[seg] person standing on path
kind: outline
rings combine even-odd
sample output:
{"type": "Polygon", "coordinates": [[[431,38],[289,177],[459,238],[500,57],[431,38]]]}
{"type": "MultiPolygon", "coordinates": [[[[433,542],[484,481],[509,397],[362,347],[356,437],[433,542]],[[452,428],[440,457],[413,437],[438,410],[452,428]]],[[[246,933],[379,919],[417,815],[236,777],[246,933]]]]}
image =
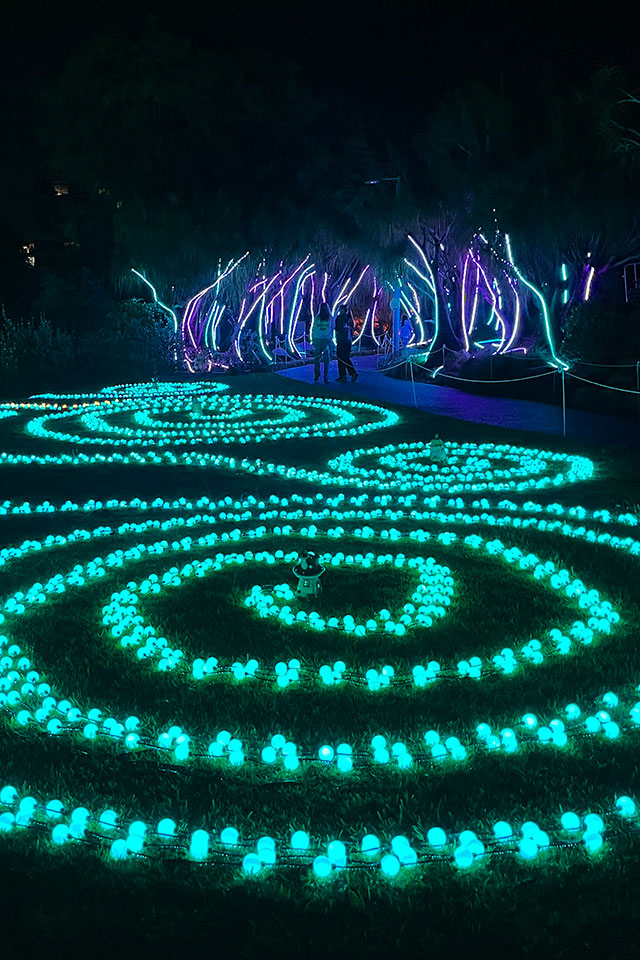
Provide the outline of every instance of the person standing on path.
{"type": "Polygon", "coordinates": [[[314,382],[318,382],[320,375],[320,364],[322,359],[324,370],[324,382],[329,382],[328,372],[330,360],[331,332],[331,314],[327,303],[323,302],[312,324],[311,337],[314,356],[314,382]]]}
{"type": "Polygon", "coordinates": [[[338,381],[345,382],[349,373],[352,383],[359,377],[350,357],[354,325],[353,316],[349,307],[343,306],[336,317],[335,324],[336,348],[338,364],[338,381]]]}

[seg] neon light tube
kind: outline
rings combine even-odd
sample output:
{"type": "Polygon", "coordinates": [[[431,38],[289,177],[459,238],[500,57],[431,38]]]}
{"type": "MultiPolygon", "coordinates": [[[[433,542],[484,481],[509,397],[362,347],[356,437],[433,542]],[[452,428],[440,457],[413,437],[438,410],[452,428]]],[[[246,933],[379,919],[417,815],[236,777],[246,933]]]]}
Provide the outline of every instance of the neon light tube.
{"type": "Polygon", "coordinates": [[[212,327],[211,336],[212,350],[217,351],[218,350],[217,333],[222,316],[227,306],[223,304],[218,314],[212,327]]]}
{"type": "MultiPolygon", "coordinates": [[[[409,240],[417,250],[430,274],[432,276],[433,272],[425,253],[420,246],[411,235],[407,235],[409,240]]],[[[434,281],[433,290],[435,294],[435,283],[434,281]]]]}
{"type": "Polygon", "coordinates": [[[507,274],[507,280],[513,292],[515,299],[515,315],[512,333],[508,342],[501,353],[506,353],[510,351],[519,330],[521,305],[519,296],[515,285],[507,274]]]}
{"type": "Polygon", "coordinates": [[[427,360],[438,337],[439,329],[439,307],[438,298],[436,290],[436,278],[426,256],[414,239],[408,235],[410,241],[419,252],[422,258],[429,275],[428,277],[422,274],[407,258],[403,258],[405,263],[412,268],[415,272],[426,284],[433,296],[434,302],[434,334],[426,354],[427,360]]]}
{"type": "Polygon", "coordinates": [[[195,350],[199,347],[194,338],[191,328],[191,320],[195,312],[197,305],[206,294],[211,290],[219,286],[223,280],[233,272],[236,268],[249,254],[248,250],[238,261],[230,260],[224,272],[211,284],[199,291],[188,303],[183,314],[182,327],[182,339],[184,344],[185,338],[185,328],[188,332],[195,350]]]}
{"type": "Polygon", "coordinates": [[[154,301],[158,306],[167,311],[172,318],[174,323],[174,333],[178,333],[178,320],[177,316],[173,310],[161,301],[158,299],[155,287],[146,278],[142,273],[131,267],[132,272],[135,274],[151,289],[154,301]]]}
{"type": "Polygon", "coordinates": [[[350,291],[342,300],[343,301],[337,300],[333,310],[335,310],[337,306],[348,303],[350,299],[368,270],[370,265],[367,265],[362,271],[360,275],[354,285],[350,291]]]}
{"type": "Polygon", "coordinates": [[[261,304],[257,324],[259,346],[265,358],[268,362],[272,362],[273,358],[268,351],[266,347],[264,338],[263,321],[265,313],[264,300],[261,304]]]}
{"type": "Polygon", "coordinates": [[[295,289],[294,297],[292,302],[289,316],[289,320],[287,332],[287,342],[291,353],[295,353],[301,357],[301,355],[297,349],[293,340],[295,323],[299,314],[299,309],[296,314],[296,307],[302,284],[309,274],[312,268],[316,265],[312,264],[307,267],[305,272],[298,278],[295,289]]]}
{"type": "Polygon", "coordinates": [[[498,321],[502,326],[502,337],[499,349],[494,352],[499,353],[504,345],[506,337],[506,325],[498,310],[496,297],[491,285],[489,284],[487,276],[479,261],[474,261],[480,272],[481,272],[484,283],[492,300],[492,311],[489,323],[491,322],[494,314],[498,317],[498,321]]]}
{"type": "Polygon", "coordinates": [[[514,262],[509,237],[506,233],[505,236],[505,241],[509,260],[517,276],[525,286],[533,292],[540,302],[546,335],[553,359],[557,362],[554,365],[560,366],[567,371],[569,368],[568,364],[558,358],[555,353],[548,310],[543,294],[521,274],[514,262]]]}
{"type": "Polygon", "coordinates": [[[416,345],[421,346],[426,345],[427,341],[426,334],[426,328],[421,315],[420,304],[418,294],[416,289],[408,280],[406,282],[412,293],[416,310],[414,311],[420,325],[421,333],[421,337],[416,345]]]}
{"type": "Polygon", "coordinates": [[[592,289],[593,280],[595,275],[595,269],[591,264],[588,268],[584,291],[583,301],[585,302],[589,300],[591,295],[592,289]]]}
{"type": "Polygon", "coordinates": [[[350,276],[344,283],[341,288],[339,292],[331,310],[332,315],[334,315],[337,307],[340,302],[340,299],[345,289],[348,285],[351,279],[350,276]]]}
{"type": "Polygon", "coordinates": [[[252,313],[259,304],[263,303],[267,293],[272,284],[276,281],[281,272],[279,272],[273,276],[266,286],[264,290],[254,302],[242,319],[239,323],[235,340],[236,340],[236,352],[241,362],[244,362],[241,352],[240,343],[240,337],[243,329],[252,313]]]}
{"type": "Polygon", "coordinates": [[[468,268],[469,262],[471,255],[468,251],[464,259],[461,288],[461,323],[463,334],[466,353],[469,352],[469,340],[466,325],[466,291],[468,268]]]}
{"type": "Polygon", "coordinates": [[[276,300],[278,296],[284,296],[284,291],[289,283],[293,280],[296,275],[310,258],[310,254],[309,253],[298,266],[284,281],[278,291],[267,306],[270,306],[276,300]]]}
{"type": "Polygon", "coordinates": [[[474,328],[477,311],[479,292],[480,271],[475,260],[473,261],[476,266],[476,279],[474,297],[471,318],[468,330],[470,336],[474,328]]]}

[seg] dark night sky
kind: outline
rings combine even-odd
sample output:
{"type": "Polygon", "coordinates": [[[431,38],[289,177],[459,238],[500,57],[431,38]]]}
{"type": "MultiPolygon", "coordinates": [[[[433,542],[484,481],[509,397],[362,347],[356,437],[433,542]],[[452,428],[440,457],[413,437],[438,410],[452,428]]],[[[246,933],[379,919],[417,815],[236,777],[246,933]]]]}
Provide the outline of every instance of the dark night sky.
{"type": "Polygon", "coordinates": [[[604,63],[622,65],[633,80],[638,75],[640,20],[637,2],[614,0],[605,4],[522,0],[448,1],[353,3],[266,2],[204,3],[199,0],[176,0],[162,3],[149,0],[96,0],[89,4],[71,0],[35,0],[27,4],[15,4],[2,15],[1,68],[8,79],[18,80],[23,89],[46,82],[86,37],[99,30],[142,31],[151,13],[161,27],[193,37],[197,41],[224,48],[260,47],[295,60],[317,85],[345,91],[345,96],[407,102],[419,108],[425,97],[437,95],[465,76],[522,87],[548,64],[563,84],[579,82],[604,63]]]}
{"type": "Polygon", "coordinates": [[[33,0],[8,7],[6,0],[0,24],[0,127],[5,134],[0,166],[11,181],[38,156],[35,103],[40,90],[51,83],[68,58],[96,32],[127,32],[135,35],[149,29],[150,17],[159,27],[219,50],[262,50],[295,61],[310,87],[333,96],[336,110],[343,104],[349,115],[362,113],[370,128],[374,124],[383,141],[386,128],[395,134],[423,120],[447,91],[464,78],[474,78],[496,89],[501,85],[518,93],[537,88],[540,76],[546,76],[561,88],[572,90],[604,64],[623,67],[629,86],[640,86],[640,17],[637,0],[610,0],[605,4],[536,0],[424,0],[418,2],[383,0],[375,5],[367,3],[282,0],[278,3],[234,0],[225,3],[197,0],[54,0],[33,0]]]}

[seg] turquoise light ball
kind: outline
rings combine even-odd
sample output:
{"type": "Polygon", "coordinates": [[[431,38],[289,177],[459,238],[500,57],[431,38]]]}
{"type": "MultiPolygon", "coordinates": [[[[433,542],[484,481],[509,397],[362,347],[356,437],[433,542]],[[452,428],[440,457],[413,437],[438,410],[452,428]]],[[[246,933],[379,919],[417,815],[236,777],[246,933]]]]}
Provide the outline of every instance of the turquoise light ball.
{"type": "Polygon", "coordinates": [[[401,865],[399,860],[394,854],[387,854],[382,859],[380,865],[381,872],[388,877],[394,877],[399,873],[401,865]]]}
{"type": "Polygon", "coordinates": [[[442,828],[436,827],[429,828],[427,835],[427,842],[434,847],[444,847],[447,843],[447,834],[442,828]]]}
{"type": "Polygon", "coordinates": [[[561,826],[567,831],[571,832],[579,830],[581,825],[580,817],[576,814],[572,812],[565,812],[561,818],[561,826]]]}
{"type": "Polygon", "coordinates": [[[310,839],[309,834],[305,831],[299,830],[294,832],[291,838],[291,848],[294,850],[299,852],[308,850],[310,843],[310,839]]]}
{"type": "Polygon", "coordinates": [[[239,833],[237,829],[233,827],[227,827],[222,829],[220,835],[220,839],[223,844],[231,846],[237,845],[239,841],[239,833]]]}
{"type": "Polygon", "coordinates": [[[462,869],[468,869],[473,863],[473,853],[466,847],[458,847],[454,853],[454,859],[457,866],[462,869]]]}
{"type": "Polygon", "coordinates": [[[380,851],[380,842],[377,836],[372,834],[368,834],[361,840],[361,849],[362,853],[368,856],[372,856],[377,855],[380,851]]]}
{"type": "Polygon", "coordinates": [[[242,865],[244,873],[251,875],[255,875],[259,873],[262,868],[262,862],[259,856],[254,853],[249,853],[243,858],[242,865]]]}
{"type": "Polygon", "coordinates": [[[60,845],[64,844],[67,840],[69,836],[69,828],[63,824],[57,824],[52,831],[52,840],[55,844],[60,845]]]}
{"type": "Polygon", "coordinates": [[[320,855],[313,860],[313,871],[316,876],[320,878],[325,878],[329,876],[332,870],[332,866],[331,862],[327,856],[320,855]]]}

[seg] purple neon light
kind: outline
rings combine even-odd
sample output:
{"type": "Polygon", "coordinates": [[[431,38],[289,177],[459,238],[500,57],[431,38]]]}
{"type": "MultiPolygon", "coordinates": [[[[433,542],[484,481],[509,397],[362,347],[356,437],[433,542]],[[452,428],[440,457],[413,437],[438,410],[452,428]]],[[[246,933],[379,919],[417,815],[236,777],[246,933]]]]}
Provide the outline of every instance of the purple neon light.
{"type": "Polygon", "coordinates": [[[468,250],[464,260],[461,287],[461,323],[465,346],[465,350],[469,353],[469,339],[466,326],[466,292],[468,267],[471,256],[470,252],[468,250]]]}
{"type": "Polygon", "coordinates": [[[523,348],[511,348],[516,338],[519,330],[521,306],[519,296],[516,286],[507,273],[507,280],[511,288],[515,298],[515,311],[514,322],[511,336],[509,340],[502,351],[502,353],[515,352],[515,349],[525,349],[523,348]]]}
{"type": "MultiPolygon", "coordinates": [[[[280,275],[279,270],[269,281],[263,290],[255,300],[245,315],[239,320],[234,338],[235,349],[240,362],[243,362],[243,359],[240,346],[240,336],[249,318],[258,305],[262,303],[266,297],[266,295],[272,284],[277,280],[280,275]]],[[[243,300],[243,306],[247,302],[243,300]]]]}
{"type": "Polygon", "coordinates": [[[498,318],[498,320],[502,327],[502,336],[499,348],[495,352],[497,355],[503,349],[506,337],[506,325],[497,304],[497,299],[485,272],[481,264],[472,257],[478,269],[482,275],[483,281],[492,301],[492,309],[498,318]]]}
{"type": "Polygon", "coordinates": [[[590,298],[592,290],[593,281],[595,276],[596,271],[592,264],[587,267],[587,269],[583,297],[583,302],[587,302],[590,298]]]}

